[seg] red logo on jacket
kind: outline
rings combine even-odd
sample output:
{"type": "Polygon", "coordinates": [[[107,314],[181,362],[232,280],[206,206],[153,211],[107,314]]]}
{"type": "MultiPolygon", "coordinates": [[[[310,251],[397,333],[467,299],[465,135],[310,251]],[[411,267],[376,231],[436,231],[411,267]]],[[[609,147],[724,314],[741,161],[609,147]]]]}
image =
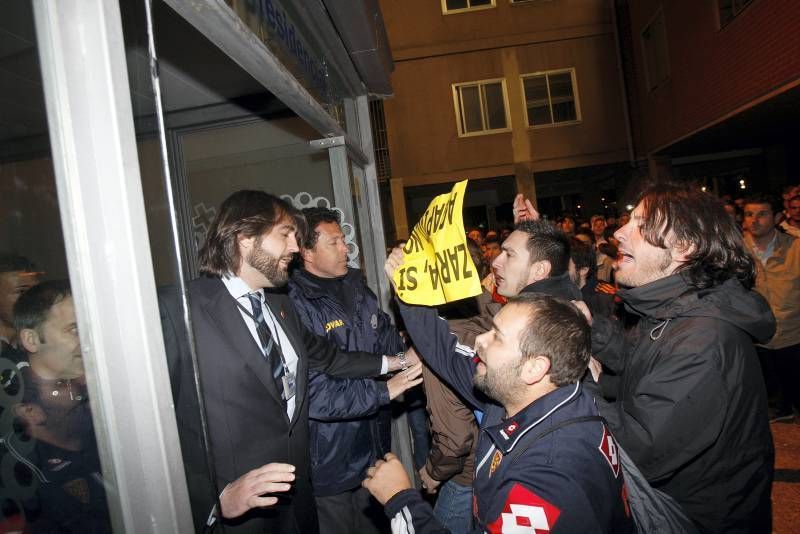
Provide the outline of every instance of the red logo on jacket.
{"type": "Polygon", "coordinates": [[[555,506],[535,493],[517,483],[511,488],[502,512],[495,522],[487,525],[490,534],[500,534],[523,533],[535,534],[551,532],[560,514],[560,510],[555,506]]]}
{"type": "Polygon", "coordinates": [[[616,479],[618,477],[620,469],[618,449],[613,437],[604,426],[601,442],[598,448],[608,462],[616,479]]]}

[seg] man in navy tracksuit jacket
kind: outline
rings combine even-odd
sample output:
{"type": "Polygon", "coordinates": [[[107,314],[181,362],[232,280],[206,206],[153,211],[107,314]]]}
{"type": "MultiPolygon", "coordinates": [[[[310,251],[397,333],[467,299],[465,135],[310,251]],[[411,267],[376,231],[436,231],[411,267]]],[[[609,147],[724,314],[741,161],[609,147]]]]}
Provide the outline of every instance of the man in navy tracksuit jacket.
{"type": "MultiPolygon", "coordinates": [[[[494,317],[494,327],[476,340],[477,353],[461,345],[432,308],[399,306],[408,331],[427,364],[468,401],[485,412],[476,457],[473,506],[473,532],[633,533],[635,528],[627,505],[625,486],[617,454],[616,443],[599,417],[592,397],[579,385],[589,359],[590,333],[586,319],[568,302],[539,294],[525,294],[513,300],[494,317]],[[480,401],[473,388],[473,381],[476,388],[503,405],[480,401]]],[[[446,532],[434,518],[430,507],[410,486],[397,460],[390,456],[369,470],[364,485],[383,503],[394,532],[446,532]]],[[[387,271],[393,271],[402,260],[402,252],[397,249],[387,262],[387,271]]]]}

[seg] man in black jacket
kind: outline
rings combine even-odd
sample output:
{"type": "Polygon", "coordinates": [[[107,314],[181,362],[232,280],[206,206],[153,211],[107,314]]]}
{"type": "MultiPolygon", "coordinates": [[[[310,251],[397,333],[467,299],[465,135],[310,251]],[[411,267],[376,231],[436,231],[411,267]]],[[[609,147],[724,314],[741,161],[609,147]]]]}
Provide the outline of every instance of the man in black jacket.
{"type": "Polygon", "coordinates": [[[702,533],[759,533],[771,531],[770,491],[772,482],[774,453],[767,417],[767,400],[753,341],[764,342],[775,333],[775,320],[766,301],[752,290],[755,268],[743,245],[742,236],[720,202],[709,195],[682,185],[660,184],[644,190],[629,222],[614,234],[620,243],[616,280],[629,289],[618,291],[627,311],[640,317],[637,325],[626,335],[618,322],[602,316],[593,318],[592,347],[595,357],[619,376],[602,375],[595,361],[590,367],[601,392],[615,401],[597,403],[622,448],[626,450],[651,484],[677,500],[702,533]]]}
{"type": "MultiPolygon", "coordinates": [[[[314,371],[309,375],[310,444],[313,486],[322,534],[377,533],[389,529],[382,510],[360,485],[366,469],[391,449],[391,415],[388,402],[422,380],[409,378],[421,374],[421,363],[388,381],[340,378],[314,371]]],[[[376,296],[367,286],[360,270],[347,267],[348,248],[337,211],[321,207],[303,209],[308,229],[299,248],[303,266],[293,272],[288,284],[289,295],[300,319],[309,330],[332,341],[342,350],[360,350],[377,354],[394,354],[404,351],[404,342],[387,314],[380,309],[376,296]]]]}
{"type": "Polygon", "coordinates": [[[308,430],[308,374],[311,369],[343,377],[375,376],[402,367],[396,356],[378,358],[369,353],[342,353],[334,344],[309,332],[302,324],[286,294],[281,291],[288,278],[287,266],[298,249],[296,234],[305,221],[290,204],[262,191],[237,191],[223,202],[200,252],[201,277],[187,286],[197,366],[193,366],[191,334],[186,332],[185,316],[179,293],[172,291],[161,295],[162,324],[185,466],[196,526],[225,524],[225,532],[250,533],[274,532],[312,534],[319,530],[311,487],[308,430]],[[212,512],[217,496],[207,478],[211,470],[219,497],[220,509],[212,512]],[[205,420],[198,417],[204,408],[205,420]]]}

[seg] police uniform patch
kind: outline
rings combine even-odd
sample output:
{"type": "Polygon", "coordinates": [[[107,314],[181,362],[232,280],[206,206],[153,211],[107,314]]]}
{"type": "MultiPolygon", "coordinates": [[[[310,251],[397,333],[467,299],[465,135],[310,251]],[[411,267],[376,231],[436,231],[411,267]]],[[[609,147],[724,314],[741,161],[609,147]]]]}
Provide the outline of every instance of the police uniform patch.
{"type": "Polygon", "coordinates": [[[378,320],[377,315],[373,313],[371,317],[370,323],[373,330],[377,329],[378,325],[378,320]]]}

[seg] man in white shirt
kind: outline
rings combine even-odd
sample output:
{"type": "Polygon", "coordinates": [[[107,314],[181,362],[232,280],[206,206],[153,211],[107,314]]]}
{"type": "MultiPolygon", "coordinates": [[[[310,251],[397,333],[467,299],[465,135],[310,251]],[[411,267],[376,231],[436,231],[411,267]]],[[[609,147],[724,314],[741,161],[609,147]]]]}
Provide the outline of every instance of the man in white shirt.
{"type": "Polygon", "coordinates": [[[345,377],[374,376],[406,366],[396,357],[377,358],[369,353],[342,353],[335,345],[309,332],[301,323],[287,295],[280,289],[288,282],[287,268],[298,248],[296,234],[305,225],[302,216],[287,202],[261,191],[238,191],[223,202],[200,251],[200,269],[204,276],[188,284],[188,299],[196,354],[197,370],[192,364],[191,336],[187,336],[180,296],[176,292],[161,299],[163,327],[179,429],[196,526],[225,524],[225,532],[246,532],[317,533],[318,527],[310,477],[307,386],[309,369],[345,377]],[[209,515],[217,496],[207,478],[213,476],[219,495],[220,510],[209,515]],[[204,422],[199,416],[202,406],[206,415],[204,422]]]}

